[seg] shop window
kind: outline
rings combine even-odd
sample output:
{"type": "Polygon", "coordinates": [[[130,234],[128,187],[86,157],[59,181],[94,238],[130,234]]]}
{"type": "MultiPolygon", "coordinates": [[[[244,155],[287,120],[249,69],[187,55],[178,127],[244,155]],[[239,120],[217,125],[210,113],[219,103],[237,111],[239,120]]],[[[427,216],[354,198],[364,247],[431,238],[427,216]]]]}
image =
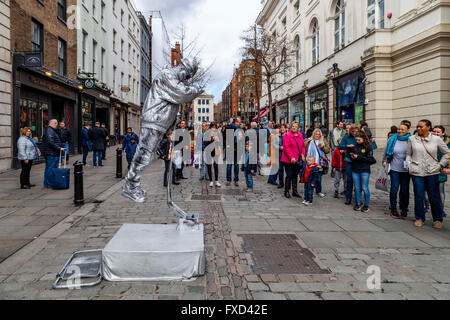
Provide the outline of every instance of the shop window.
{"type": "Polygon", "coordinates": [[[41,142],[43,134],[45,129],[48,125],[49,120],[48,111],[48,104],[39,101],[28,99],[21,99],[20,104],[20,128],[29,127],[32,132],[32,137],[35,142],[41,142]]]}

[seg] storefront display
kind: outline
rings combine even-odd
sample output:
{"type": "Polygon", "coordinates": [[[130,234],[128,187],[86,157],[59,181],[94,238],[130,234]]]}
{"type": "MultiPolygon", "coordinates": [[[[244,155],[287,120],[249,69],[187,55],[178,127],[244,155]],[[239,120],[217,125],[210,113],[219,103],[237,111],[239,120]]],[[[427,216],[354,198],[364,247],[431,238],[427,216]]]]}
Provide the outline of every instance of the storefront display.
{"type": "Polygon", "coordinates": [[[301,129],[305,130],[305,99],[303,95],[297,98],[292,98],[290,102],[290,121],[288,122],[292,123],[294,121],[298,121],[300,124],[301,129]]]}
{"type": "Polygon", "coordinates": [[[335,116],[336,120],[351,124],[352,123],[360,123],[361,120],[364,120],[364,86],[363,82],[364,76],[361,71],[344,77],[337,81],[337,106],[335,116]]]}
{"type": "Polygon", "coordinates": [[[48,125],[49,117],[48,115],[49,111],[48,104],[43,102],[30,99],[26,99],[22,98],[20,101],[20,128],[29,127],[32,132],[32,137],[34,141],[38,143],[42,141],[42,137],[45,129],[48,125]]]}
{"type": "Polygon", "coordinates": [[[91,99],[84,97],[83,96],[81,103],[81,116],[82,124],[83,126],[87,124],[87,123],[91,123],[93,126],[92,121],[93,123],[93,109],[94,101],[91,99]]]}
{"type": "Polygon", "coordinates": [[[281,104],[280,106],[279,104],[276,110],[276,122],[279,123],[285,123],[287,122],[288,112],[288,108],[287,104],[281,104]]]}
{"type": "Polygon", "coordinates": [[[317,128],[323,126],[328,127],[328,87],[323,87],[319,89],[309,93],[309,112],[310,116],[308,124],[311,127],[317,128]]]}

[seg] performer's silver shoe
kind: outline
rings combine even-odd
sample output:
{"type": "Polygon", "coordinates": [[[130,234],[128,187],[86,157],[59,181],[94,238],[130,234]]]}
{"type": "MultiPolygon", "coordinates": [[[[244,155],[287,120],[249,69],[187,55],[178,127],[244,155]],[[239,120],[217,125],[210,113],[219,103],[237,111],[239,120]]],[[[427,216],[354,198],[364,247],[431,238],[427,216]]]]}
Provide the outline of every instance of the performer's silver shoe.
{"type": "Polygon", "coordinates": [[[126,183],[122,191],[122,195],[138,203],[144,203],[146,199],[147,193],[146,191],[138,187],[134,189],[129,188],[129,187],[126,183]]]}

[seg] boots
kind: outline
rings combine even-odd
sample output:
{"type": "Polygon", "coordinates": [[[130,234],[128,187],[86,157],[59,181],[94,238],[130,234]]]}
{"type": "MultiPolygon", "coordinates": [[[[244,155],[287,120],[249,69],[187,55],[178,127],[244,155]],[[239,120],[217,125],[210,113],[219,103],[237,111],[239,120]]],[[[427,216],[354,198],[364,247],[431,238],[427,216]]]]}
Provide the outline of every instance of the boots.
{"type": "Polygon", "coordinates": [[[298,192],[297,187],[297,183],[296,179],[291,181],[292,183],[292,189],[293,191],[292,196],[296,198],[301,198],[301,196],[298,192]]]}
{"type": "Polygon", "coordinates": [[[292,198],[290,194],[290,190],[291,180],[290,178],[286,177],[285,182],[285,191],[284,196],[289,199],[292,198]]]}

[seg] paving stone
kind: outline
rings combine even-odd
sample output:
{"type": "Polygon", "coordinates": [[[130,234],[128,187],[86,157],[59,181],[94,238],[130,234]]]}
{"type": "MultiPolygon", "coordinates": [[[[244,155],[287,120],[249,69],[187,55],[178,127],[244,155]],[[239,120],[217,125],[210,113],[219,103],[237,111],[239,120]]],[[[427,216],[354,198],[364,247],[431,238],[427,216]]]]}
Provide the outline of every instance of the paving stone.
{"type": "Polygon", "coordinates": [[[353,297],[346,293],[322,293],[321,296],[324,300],[354,300],[353,297]]]}
{"type": "Polygon", "coordinates": [[[299,285],[304,291],[311,292],[322,292],[326,291],[326,289],[324,285],[320,283],[300,283],[299,285]]]}
{"type": "Polygon", "coordinates": [[[335,292],[350,292],[354,291],[354,288],[348,284],[340,283],[327,283],[325,284],[328,289],[335,292]]]}
{"type": "Polygon", "coordinates": [[[285,295],[268,292],[254,292],[253,294],[252,292],[253,299],[258,301],[259,300],[286,300],[286,299],[285,295]]]}
{"type": "Polygon", "coordinates": [[[426,248],[431,246],[403,232],[344,232],[362,247],[375,248],[426,248]]]}
{"type": "Polygon", "coordinates": [[[403,296],[408,300],[434,300],[434,299],[431,295],[423,293],[402,293],[403,296]]]}
{"type": "Polygon", "coordinates": [[[262,274],[264,275],[260,275],[262,281],[267,283],[270,282],[277,282],[277,279],[275,275],[269,274],[262,274]]]}
{"type": "Polygon", "coordinates": [[[437,289],[438,291],[443,292],[450,292],[450,284],[433,284],[433,287],[437,289]]]}
{"type": "Polygon", "coordinates": [[[159,295],[158,297],[157,295],[157,300],[178,300],[178,297],[177,296],[167,295],[159,295]]]}
{"type": "Polygon", "coordinates": [[[340,227],[346,231],[361,231],[359,232],[366,231],[384,231],[383,229],[377,226],[366,220],[346,219],[333,219],[332,221],[340,227]]]}
{"type": "Polygon", "coordinates": [[[287,231],[285,232],[294,231],[305,231],[307,230],[304,225],[301,224],[298,220],[292,219],[268,219],[267,221],[272,228],[276,231],[287,231]]]}
{"type": "Polygon", "coordinates": [[[414,282],[417,281],[407,276],[398,274],[390,275],[392,274],[383,274],[383,278],[389,281],[390,282],[402,283],[407,282],[414,282]]]}
{"type": "Polygon", "coordinates": [[[337,231],[343,231],[343,229],[341,228],[333,222],[332,221],[316,220],[311,220],[301,219],[301,223],[310,231],[320,231],[324,232],[337,231]]]}
{"type": "Polygon", "coordinates": [[[256,219],[229,219],[229,222],[233,231],[271,231],[272,229],[268,223],[264,220],[256,219]]]}
{"type": "Polygon", "coordinates": [[[450,300],[450,293],[435,293],[437,294],[432,294],[433,297],[437,300],[448,300],[446,301],[450,300]]]}
{"type": "Polygon", "coordinates": [[[301,290],[297,284],[298,283],[292,282],[284,282],[282,283],[270,283],[269,286],[271,291],[274,292],[294,292],[301,291],[301,290]]]}
{"type": "Polygon", "coordinates": [[[346,247],[344,248],[352,247],[356,247],[359,245],[343,233],[341,232],[299,232],[297,234],[299,238],[305,242],[308,247],[313,248],[333,248],[346,247]]]}
{"type": "Polygon", "coordinates": [[[300,292],[292,292],[288,293],[289,300],[321,300],[318,296],[312,293],[300,292]]]}
{"type": "Polygon", "coordinates": [[[384,292],[406,292],[408,289],[408,287],[403,284],[399,283],[381,283],[381,287],[384,292]]]}
{"type": "Polygon", "coordinates": [[[267,291],[270,289],[263,283],[249,283],[248,282],[247,287],[250,291],[267,291]]]}

